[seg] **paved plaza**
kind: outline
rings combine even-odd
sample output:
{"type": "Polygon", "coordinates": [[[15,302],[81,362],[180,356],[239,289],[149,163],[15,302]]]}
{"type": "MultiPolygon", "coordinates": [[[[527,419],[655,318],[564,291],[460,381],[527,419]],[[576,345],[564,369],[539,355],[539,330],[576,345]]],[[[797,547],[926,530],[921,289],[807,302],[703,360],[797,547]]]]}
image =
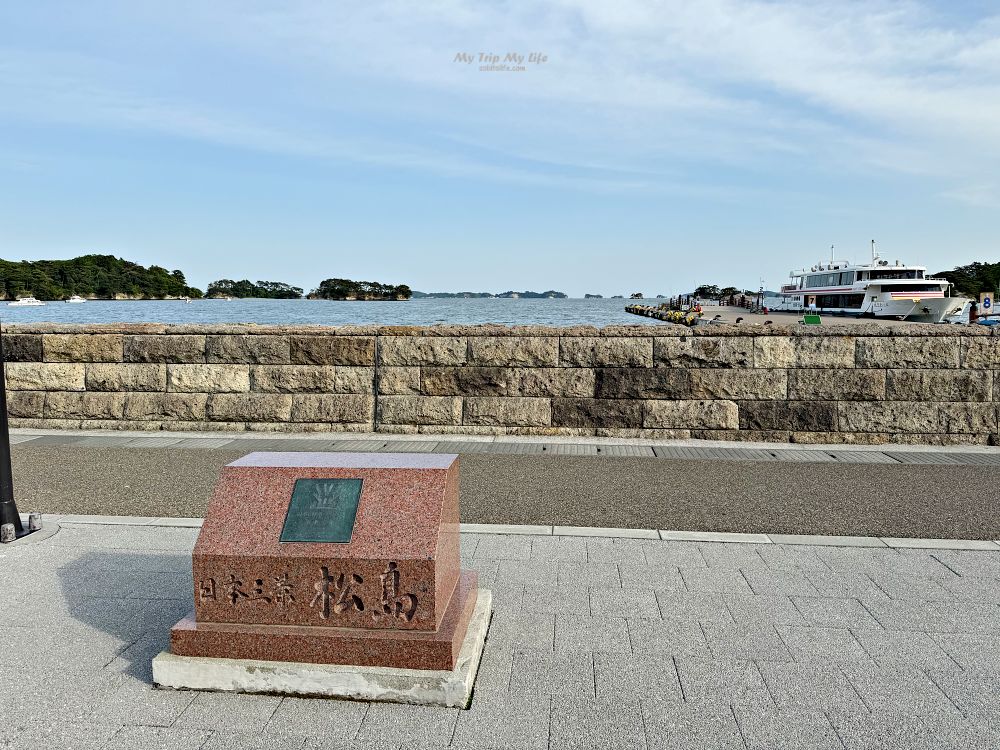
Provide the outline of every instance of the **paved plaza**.
{"type": "Polygon", "coordinates": [[[487,533],[462,534],[463,566],[479,571],[483,585],[493,591],[495,611],[470,711],[387,704],[165,691],[151,686],[150,659],[167,646],[169,628],[192,608],[191,553],[198,528],[153,525],[167,522],[64,518],[57,533],[41,541],[0,546],[0,686],[0,747],[21,748],[366,748],[818,748],[996,748],[1000,743],[998,692],[1000,680],[1000,551],[669,541],[654,539],[487,533]]]}

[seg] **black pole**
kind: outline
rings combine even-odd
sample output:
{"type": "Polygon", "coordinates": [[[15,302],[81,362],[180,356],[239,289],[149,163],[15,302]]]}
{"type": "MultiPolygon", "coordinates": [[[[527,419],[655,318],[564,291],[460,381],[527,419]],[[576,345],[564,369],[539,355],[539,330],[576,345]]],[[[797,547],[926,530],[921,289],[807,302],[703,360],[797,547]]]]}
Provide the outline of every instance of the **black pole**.
{"type": "Polygon", "coordinates": [[[17,535],[21,536],[24,531],[14,499],[7,405],[6,392],[5,357],[3,350],[2,328],[0,330],[0,525],[13,524],[17,535]]]}

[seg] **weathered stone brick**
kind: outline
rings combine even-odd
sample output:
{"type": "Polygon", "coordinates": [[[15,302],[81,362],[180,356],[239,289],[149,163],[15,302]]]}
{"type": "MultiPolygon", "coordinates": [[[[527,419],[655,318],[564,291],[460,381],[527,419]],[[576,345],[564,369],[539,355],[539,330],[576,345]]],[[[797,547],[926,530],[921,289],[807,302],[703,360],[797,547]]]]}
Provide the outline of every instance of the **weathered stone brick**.
{"type": "Polygon", "coordinates": [[[960,433],[986,436],[998,433],[998,405],[991,403],[949,403],[940,405],[940,418],[944,428],[941,432],[950,433],[960,433]]]}
{"type": "Polygon", "coordinates": [[[974,369],[993,369],[1000,368],[1000,337],[994,336],[985,337],[966,337],[963,342],[963,348],[962,367],[974,369]]]}
{"type": "Polygon", "coordinates": [[[11,362],[6,367],[6,383],[8,388],[12,390],[73,391],[83,391],[85,387],[85,368],[84,364],[24,362],[11,362]]]}
{"type": "Polygon", "coordinates": [[[166,387],[166,365],[158,364],[104,364],[92,363],[86,365],[86,387],[88,391],[164,391],[166,387]]]}
{"type": "Polygon", "coordinates": [[[900,433],[936,433],[945,431],[939,403],[929,403],[885,401],[881,402],[838,402],[838,421],[841,432],[900,433]]]}
{"type": "Polygon", "coordinates": [[[493,367],[467,367],[422,367],[420,375],[421,379],[421,392],[426,395],[440,395],[503,396],[509,394],[512,375],[509,368],[493,367]]]}
{"type": "Polygon", "coordinates": [[[576,367],[652,367],[653,339],[642,337],[633,338],[563,337],[560,341],[560,365],[576,367]]]}
{"type": "Polygon", "coordinates": [[[375,338],[366,336],[292,336],[290,343],[290,361],[294,364],[306,364],[360,366],[373,366],[375,362],[375,338]]]}
{"type": "Polygon", "coordinates": [[[957,337],[926,337],[909,336],[905,337],[864,337],[856,339],[856,362],[858,367],[910,369],[911,368],[955,368],[959,366],[960,342],[957,337]]]}
{"type": "Polygon", "coordinates": [[[783,430],[816,432],[831,432],[837,430],[837,408],[835,402],[821,401],[744,401],[739,404],[740,430],[783,430]]]}
{"type": "Polygon", "coordinates": [[[124,343],[124,361],[129,362],[152,363],[202,363],[206,361],[206,337],[202,335],[173,335],[160,334],[156,335],[142,335],[126,336],[124,343]]]}
{"type": "Polygon", "coordinates": [[[496,366],[555,367],[559,362],[559,337],[505,337],[483,336],[469,338],[469,363],[477,365],[496,366]]]}
{"type": "Polygon", "coordinates": [[[374,410],[374,399],[368,395],[342,394],[330,394],[316,395],[293,395],[291,417],[294,422],[353,423],[372,423],[374,410]]]}
{"type": "Polygon", "coordinates": [[[294,393],[328,393],[334,390],[336,368],[332,366],[314,365],[258,365],[250,368],[250,389],[255,392],[294,393]]]}
{"type": "Polygon", "coordinates": [[[60,419],[123,419],[126,394],[120,393],[99,393],[49,392],[45,395],[44,412],[45,418],[60,419]]]}
{"type": "Polygon", "coordinates": [[[886,398],[886,376],[884,370],[840,369],[789,369],[788,374],[788,398],[794,400],[847,400],[851,401],[880,400],[886,398]]]}
{"type": "Polygon", "coordinates": [[[383,395],[416,395],[420,393],[420,367],[378,367],[378,394],[383,395]]]}
{"type": "Polygon", "coordinates": [[[904,401],[984,402],[992,400],[994,373],[989,370],[924,370],[889,370],[887,374],[886,396],[887,400],[904,401]]]}
{"type": "Polygon", "coordinates": [[[753,366],[753,338],[748,336],[722,337],[691,336],[655,337],[654,342],[654,362],[660,366],[685,368],[708,367],[728,368],[753,366]]]}
{"type": "Polygon", "coordinates": [[[517,397],[511,398],[489,397],[472,397],[464,399],[464,413],[463,424],[491,426],[550,426],[552,417],[550,400],[543,398],[531,398],[517,397]]]}
{"type": "Polygon", "coordinates": [[[593,397],[595,392],[595,370],[588,368],[567,368],[547,367],[545,368],[525,368],[513,370],[509,394],[513,396],[544,397],[593,397]]]}
{"type": "Polygon", "coordinates": [[[463,337],[427,337],[392,336],[380,338],[379,360],[381,365],[392,366],[410,366],[433,365],[443,366],[465,364],[467,360],[468,340],[463,337]]]}
{"type": "Polygon", "coordinates": [[[688,370],[666,367],[653,368],[604,368],[596,370],[595,396],[599,399],[631,398],[636,399],[682,399],[690,397],[692,376],[688,370]]]}
{"type": "Polygon", "coordinates": [[[50,362],[119,362],[123,361],[124,340],[121,334],[45,334],[42,338],[44,360],[50,362]]]}
{"type": "Polygon", "coordinates": [[[245,392],[250,391],[250,367],[245,365],[199,364],[172,364],[167,367],[167,390],[174,392],[200,392],[204,393],[245,392]]]}
{"type": "Polygon", "coordinates": [[[12,334],[4,333],[2,337],[3,357],[5,362],[39,362],[43,361],[42,335],[38,334],[12,334]]]}
{"type": "Polygon", "coordinates": [[[552,425],[559,427],[631,428],[640,428],[643,424],[643,401],[626,399],[586,398],[555,398],[552,402],[552,425]]]}
{"type": "Polygon", "coordinates": [[[665,400],[661,401],[646,401],[643,426],[647,428],[712,429],[737,429],[739,425],[738,408],[735,402],[727,400],[665,400]]]}
{"type": "Polygon", "coordinates": [[[293,396],[284,394],[240,393],[216,393],[209,396],[207,404],[207,418],[214,421],[283,422],[290,421],[293,396]]]}
{"type": "Polygon", "coordinates": [[[691,396],[695,398],[712,398],[748,400],[753,399],[785,399],[787,395],[787,370],[719,369],[697,368],[689,371],[691,378],[691,396]]]}
{"type": "Polygon", "coordinates": [[[333,392],[345,394],[374,394],[375,367],[367,367],[337,366],[335,372],[333,392]]]}
{"type": "Polygon", "coordinates": [[[855,364],[855,338],[847,336],[824,335],[791,337],[775,336],[763,336],[754,338],[754,366],[760,368],[853,368],[855,364]]]}
{"type": "Polygon", "coordinates": [[[45,392],[39,391],[7,391],[7,404],[9,416],[13,418],[42,418],[45,398],[45,392]]]}
{"type": "Polygon", "coordinates": [[[392,425],[458,425],[462,423],[462,397],[416,396],[399,395],[381,397],[378,402],[379,422],[392,425]]]}
{"type": "Polygon", "coordinates": [[[208,394],[180,393],[128,393],[125,404],[125,420],[175,420],[195,423],[206,420],[207,408],[208,394]]]}
{"type": "Polygon", "coordinates": [[[230,335],[209,335],[206,339],[206,358],[209,363],[263,364],[286,364],[290,362],[290,342],[288,336],[256,335],[230,335]]]}

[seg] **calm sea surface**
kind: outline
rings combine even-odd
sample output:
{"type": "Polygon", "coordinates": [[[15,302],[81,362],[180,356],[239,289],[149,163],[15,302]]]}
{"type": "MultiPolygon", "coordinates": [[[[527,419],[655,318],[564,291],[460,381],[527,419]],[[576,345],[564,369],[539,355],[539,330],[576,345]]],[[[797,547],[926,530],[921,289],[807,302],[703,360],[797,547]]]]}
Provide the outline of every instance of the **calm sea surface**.
{"type": "Polygon", "coordinates": [[[346,325],[353,324],[411,325],[458,324],[549,325],[553,326],[584,325],[638,324],[657,325],[658,321],[629,314],[624,311],[627,299],[539,299],[422,299],[399,302],[342,302],[310,300],[196,300],[189,304],[177,301],[91,301],[81,304],[50,302],[42,307],[10,307],[0,302],[0,321],[7,323],[34,322],[84,323],[147,322],[197,324],[226,323],[346,325]]]}

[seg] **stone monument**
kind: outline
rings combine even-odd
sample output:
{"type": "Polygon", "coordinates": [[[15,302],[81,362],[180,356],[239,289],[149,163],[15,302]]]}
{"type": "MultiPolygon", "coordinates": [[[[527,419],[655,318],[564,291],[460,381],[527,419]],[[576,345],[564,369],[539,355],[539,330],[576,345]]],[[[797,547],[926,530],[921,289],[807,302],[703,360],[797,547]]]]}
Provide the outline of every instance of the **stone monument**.
{"type": "Polygon", "coordinates": [[[476,573],[459,569],[459,458],[449,454],[253,453],[224,467],[193,552],[194,612],[171,629],[171,649],[153,659],[153,681],[163,687],[394,700],[437,705],[468,706],[491,612],[491,592],[477,588],[476,573]]]}

